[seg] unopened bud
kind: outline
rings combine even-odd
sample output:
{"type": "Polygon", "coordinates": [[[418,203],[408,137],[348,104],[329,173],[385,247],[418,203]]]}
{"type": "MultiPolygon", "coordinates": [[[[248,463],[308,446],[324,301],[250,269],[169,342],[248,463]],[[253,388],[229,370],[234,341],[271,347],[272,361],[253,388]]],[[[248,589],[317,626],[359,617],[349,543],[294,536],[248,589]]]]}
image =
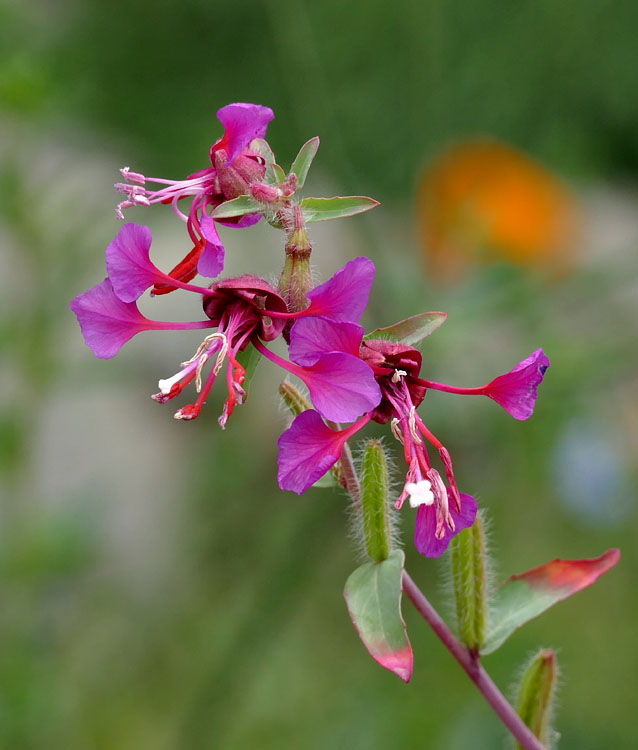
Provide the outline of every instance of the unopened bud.
{"type": "Polygon", "coordinates": [[[488,562],[486,548],[483,518],[480,511],[472,527],[462,531],[453,538],[450,545],[453,584],[456,607],[458,634],[461,639],[470,650],[478,652],[483,644],[486,636],[488,612],[487,572],[488,562]]]}
{"type": "MultiPolygon", "coordinates": [[[[552,730],[551,725],[558,673],[558,667],[555,652],[551,649],[543,649],[531,659],[524,671],[519,688],[517,704],[517,711],[524,722],[546,748],[552,747],[557,734],[552,730]]],[[[517,743],[517,748],[523,747],[517,743]]]]}
{"type": "Polygon", "coordinates": [[[278,201],[282,195],[281,189],[275,186],[262,183],[255,183],[250,186],[250,191],[253,198],[261,203],[272,204],[278,201]]]}
{"type": "Polygon", "coordinates": [[[250,194],[250,185],[263,179],[266,169],[263,163],[244,151],[237,155],[231,164],[228,164],[228,155],[224,148],[215,149],[213,156],[213,165],[216,169],[220,188],[225,198],[229,200],[245,195],[250,194]]]}
{"type": "Polygon", "coordinates": [[[313,285],[310,265],[311,245],[305,228],[302,211],[299,206],[294,206],[293,225],[289,234],[285,249],[286,255],[285,264],[279,282],[279,291],[286,302],[291,312],[298,312],[308,307],[308,301],[306,295],[311,289],[313,285]]]}
{"type": "Polygon", "coordinates": [[[279,392],[284,402],[291,412],[295,417],[302,413],[302,412],[313,408],[310,402],[297,388],[297,387],[288,381],[283,381],[279,387],[279,392]]]}
{"type": "Polygon", "coordinates": [[[379,562],[386,559],[392,550],[392,541],[391,508],[388,463],[382,443],[378,440],[370,440],[365,447],[362,460],[360,482],[361,516],[365,549],[369,557],[374,561],[379,562]]]}

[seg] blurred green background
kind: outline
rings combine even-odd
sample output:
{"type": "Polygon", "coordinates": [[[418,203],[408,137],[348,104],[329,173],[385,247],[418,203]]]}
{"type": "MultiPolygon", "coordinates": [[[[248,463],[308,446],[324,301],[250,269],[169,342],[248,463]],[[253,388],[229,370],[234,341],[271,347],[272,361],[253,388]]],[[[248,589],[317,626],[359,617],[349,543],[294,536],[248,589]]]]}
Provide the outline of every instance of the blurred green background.
{"type": "MultiPolygon", "coordinates": [[[[450,447],[460,484],[488,510],[499,579],[558,557],[594,557],[613,545],[623,548],[622,563],[595,586],[525,627],[485,664],[504,690],[536,646],[558,648],[563,681],[557,723],[563,750],[638,747],[636,721],[636,450],[638,442],[638,383],[636,379],[638,102],[635,92],[637,4],[595,0],[575,2],[361,2],[150,0],[0,0],[0,472],[0,747],[81,750],[407,748],[491,750],[504,745],[504,730],[466,678],[406,602],[404,609],[415,652],[415,676],[408,687],[368,658],[349,621],[340,591],[357,562],[348,537],[346,502],[341,493],[314,489],[301,498],[277,490],[276,439],[286,422],[275,395],[279,374],[262,362],[246,405],[236,412],[224,434],[216,425],[222,397],[214,395],[198,422],[179,424],[147,397],[196,347],[197,337],[147,334],[132,341],[114,361],[98,362],[84,345],[67,302],[103,276],[103,250],[119,228],[114,213],[119,166],[177,179],[205,166],[209,147],[222,133],[214,112],[231,101],[254,101],[276,110],[268,138],[284,167],[307,138],[319,134],[323,143],[306,187],[307,195],[368,194],[383,202],[372,214],[313,229],[315,269],[322,279],[358,253],[373,257],[379,272],[366,324],[372,328],[424,310],[448,310],[449,320],[423,347],[425,377],[463,385],[484,384],[542,345],[553,361],[532,420],[518,424],[493,404],[432,393],[425,404],[429,427],[450,447]],[[569,274],[552,281],[536,268],[499,262],[471,268],[456,283],[440,284],[427,272],[417,234],[414,196],[423,167],[452,142],[480,134],[502,139],[541,162],[574,191],[583,209],[579,262],[569,274]]],[[[276,278],[281,262],[280,237],[268,226],[224,234],[231,272],[258,271],[276,278]]],[[[150,225],[167,266],[183,249],[183,228],[161,209],[131,211],[130,219],[150,225]]],[[[411,545],[413,521],[406,512],[402,528],[411,575],[439,605],[446,563],[420,559],[411,545]]]]}

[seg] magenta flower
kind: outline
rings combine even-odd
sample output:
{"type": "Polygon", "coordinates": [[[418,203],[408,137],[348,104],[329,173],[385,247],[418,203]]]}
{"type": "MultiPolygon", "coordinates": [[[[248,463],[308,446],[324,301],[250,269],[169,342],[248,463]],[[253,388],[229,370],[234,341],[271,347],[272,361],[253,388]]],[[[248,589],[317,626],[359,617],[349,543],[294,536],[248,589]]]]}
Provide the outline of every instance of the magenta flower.
{"type": "Polygon", "coordinates": [[[139,310],[134,302],[124,302],[116,295],[111,280],[107,277],[104,281],[75,298],[71,303],[71,310],[75,313],[87,344],[98,357],[106,359],[114,357],[125,343],[138,333],[148,330],[176,330],[211,327],[211,322],[175,323],[166,323],[147,319],[139,310]]]}
{"type": "MultiPolygon", "coordinates": [[[[408,499],[411,507],[418,508],[415,532],[415,544],[422,554],[433,557],[442,555],[455,534],[473,524],[477,508],[474,498],[459,492],[449,452],[441,442],[426,426],[416,411],[430,388],[473,395],[486,394],[500,403],[517,418],[527,418],[533,409],[537,388],[549,364],[549,360],[540,349],[506,375],[497,378],[486,386],[474,389],[460,389],[424,380],[419,377],[422,360],[420,352],[412,347],[384,340],[372,340],[361,343],[360,356],[374,371],[382,396],[377,406],[355,424],[343,430],[333,430],[324,423],[317,412],[309,411],[299,415],[279,440],[279,483],[281,488],[303,493],[332,467],[340,457],[345,441],[371,420],[381,423],[391,423],[392,433],[403,446],[407,470],[404,486],[396,502],[397,509],[408,499]],[[427,448],[428,443],[437,450],[448,485],[444,483],[438,470],[433,467],[427,448]]],[[[321,350],[321,335],[306,337],[303,325],[316,325],[310,321],[298,321],[302,350],[299,356],[309,361],[314,346],[321,350]]],[[[342,343],[345,351],[355,344],[354,331],[349,329],[342,343]]]]}
{"type": "Polygon", "coordinates": [[[298,415],[289,429],[285,431],[279,439],[279,467],[278,476],[280,487],[301,494],[322,477],[337,461],[341,455],[345,442],[371,419],[368,415],[345,430],[333,430],[327,426],[317,411],[307,410],[298,415]]]}
{"type": "Polygon", "coordinates": [[[308,388],[315,408],[328,420],[351,421],[373,408],[382,397],[373,372],[358,356],[364,328],[341,318],[351,315],[361,316],[368,298],[374,274],[374,265],[366,258],[359,258],[347,264],[328,281],[312,291],[313,299],[307,310],[290,314],[282,297],[265,280],[249,275],[220,281],[207,288],[171,279],[149,260],[152,237],[149,228],[130,223],[123,226],[105,252],[109,277],[101,284],[78,296],[71,304],[87,343],[98,357],[112,358],[126,342],[141,331],[210,328],[218,329],[206,337],[193,357],[184,363],[178,373],[159,382],[160,392],[153,397],[162,404],[176,397],[194,379],[199,395],[195,403],[182,408],[175,415],[179,420],[197,418],[225,361],[228,396],[220,424],[224,426],[235,405],[243,400],[245,372],[237,357],[251,342],[264,356],[302,379],[308,388]],[[206,320],[180,323],[153,321],[142,315],[135,302],[146,289],[169,281],[201,297],[206,320]],[[296,320],[291,329],[291,362],[272,353],[264,344],[277,338],[288,323],[296,320]],[[202,370],[214,358],[214,364],[208,377],[202,386],[202,370]],[[345,285],[351,291],[347,296],[337,294],[345,285]]]}
{"type": "Polygon", "coordinates": [[[461,388],[447,385],[427,380],[420,381],[425,387],[456,394],[469,395],[486,395],[501,405],[510,415],[519,420],[527,420],[533,413],[537,396],[537,390],[551,362],[542,349],[538,349],[520,363],[510,372],[496,378],[486,385],[475,388],[461,388]]]}
{"type": "MultiPolygon", "coordinates": [[[[216,113],[225,130],[224,136],[212,146],[210,152],[211,167],[198,171],[184,180],[170,180],[159,178],[150,178],[132,171],[127,167],[121,170],[126,182],[115,185],[118,191],[126,195],[126,199],[117,208],[118,217],[123,219],[123,211],[135,205],[170,204],[178,217],[186,223],[194,248],[167,276],[183,282],[189,282],[198,272],[208,277],[216,277],[223,270],[224,249],[217,233],[215,221],[207,215],[224,201],[250,193],[250,184],[262,180],[266,169],[263,157],[249,147],[254,139],[265,137],[267,128],[274,115],[270,108],[249,103],[236,103],[225,106],[216,113]],[[178,201],[192,196],[189,214],[183,214],[178,205],[178,201]],[[147,188],[147,183],[154,183],[160,187],[153,189],[147,188]]],[[[260,220],[262,214],[256,213],[219,222],[228,226],[241,227],[249,226],[260,220]]],[[[154,294],[164,294],[174,290],[176,286],[165,282],[155,286],[154,294]]]]}
{"type": "Polygon", "coordinates": [[[532,415],[537,397],[537,389],[543,378],[550,364],[550,360],[544,353],[542,349],[538,349],[527,358],[519,363],[512,371],[493,380],[483,388],[483,393],[498,403],[515,418],[519,420],[526,420],[532,415]]]}

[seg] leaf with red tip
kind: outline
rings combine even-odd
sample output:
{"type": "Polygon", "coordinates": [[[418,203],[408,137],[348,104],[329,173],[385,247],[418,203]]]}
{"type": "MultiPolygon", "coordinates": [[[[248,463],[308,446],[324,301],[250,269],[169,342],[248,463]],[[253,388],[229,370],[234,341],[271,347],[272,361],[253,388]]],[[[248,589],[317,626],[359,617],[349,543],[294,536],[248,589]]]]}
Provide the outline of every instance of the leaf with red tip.
{"type": "Polygon", "coordinates": [[[408,318],[390,326],[376,329],[370,333],[364,336],[364,340],[379,339],[387,340],[411,346],[415,346],[441,326],[447,318],[447,312],[426,312],[408,318]]]}
{"type": "Polygon", "coordinates": [[[490,606],[490,626],[486,641],[480,653],[485,654],[493,652],[517,629],[558,602],[593,584],[599,577],[614,567],[620,558],[620,551],[612,548],[600,557],[592,559],[574,560],[557,559],[521,574],[514,575],[497,590],[490,606]]]}
{"type": "Polygon", "coordinates": [[[393,672],[406,682],[410,681],[413,669],[413,654],[401,612],[402,577],[404,564],[404,554],[402,550],[395,550],[383,562],[368,562],[356,569],[347,580],[344,593],[350,616],[357,632],[372,657],[383,667],[393,672]]]}

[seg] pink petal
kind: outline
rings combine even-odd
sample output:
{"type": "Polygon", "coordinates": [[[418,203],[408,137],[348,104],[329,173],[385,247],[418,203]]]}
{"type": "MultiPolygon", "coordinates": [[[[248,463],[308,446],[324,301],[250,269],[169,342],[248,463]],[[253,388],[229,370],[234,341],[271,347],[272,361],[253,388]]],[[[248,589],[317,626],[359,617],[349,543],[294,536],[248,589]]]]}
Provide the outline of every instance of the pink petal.
{"type": "Polygon", "coordinates": [[[366,257],[358,257],[348,263],[326,282],[309,292],[307,296],[311,301],[311,306],[304,312],[328,317],[335,320],[348,321],[359,321],[367,305],[375,273],[374,263],[366,257]]]}
{"type": "Polygon", "coordinates": [[[116,355],[121,347],[137,333],[157,327],[155,323],[142,316],[134,302],[124,302],[115,293],[110,281],[107,277],[103,282],[75,298],[71,303],[70,308],[76,315],[86,343],[99,358],[110,358],[116,355]]]}
{"type": "Polygon", "coordinates": [[[202,234],[206,242],[203,252],[199,259],[197,269],[200,274],[209,278],[213,278],[219,275],[223,269],[224,263],[225,249],[218,235],[214,220],[210,217],[202,216],[200,223],[202,234]]]}
{"type": "Polygon", "coordinates": [[[279,437],[278,480],[280,488],[301,494],[307,490],[331,468],[340,457],[344,444],[350,434],[350,430],[335,431],[326,426],[319,414],[313,410],[307,410],[298,415],[291,426],[279,437]]]}
{"type": "Polygon", "coordinates": [[[298,320],[293,326],[290,333],[289,357],[299,365],[313,365],[322,354],[329,352],[344,352],[358,357],[365,328],[355,323],[335,321],[321,317],[306,317],[298,320]]]}
{"type": "Polygon", "coordinates": [[[263,215],[262,213],[249,213],[235,219],[237,220],[229,219],[214,220],[220,224],[232,228],[246,228],[255,225],[262,219],[263,215]]]}
{"type": "Polygon", "coordinates": [[[338,352],[330,352],[321,356],[312,366],[302,368],[301,372],[296,372],[304,381],[309,389],[312,402],[319,413],[326,419],[337,422],[351,422],[374,408],[381,401],[381,391],[375,379],[373,371],[359,358],[352,355],[338,352]]]}
{"type": "Polygon", "coordinates": [[[228,164],[230,164],[240,152],[247,148],[253,139],[265,137],[268,125],[274,117],[273,111],[269,107],[247,103],[235,103],[226,106],[217,111],[217,116],[224,127],[226,132],[221,141],[228,155],[228,164]]]}
{"type": "Polygon", "coordinates": [[[116,295],[124,302],[134,302],[150,287],[167,279],[167,275],[162,273],[150,260],[149,253],[152,241],[152,235],[148,227],[138,225],[134,223],[126,223],[120,230],[115,238],[108,246],[106,250],[106,263],[109,277],[116,295]]]}
{"type": "Polygon", "coordinates": [[[435,533],[437,524],[435,505],[420,505],[418,509],[415,530],[415,545],[418,551],[427,557],[440,557],[446,550],[452,538],[462,530],[471,527],[476,517],[477,509],[476,499],[467,494],[461,492],[461,513],[456,512],[454,501],[450,503],[450,511],[455,524],[455,532],[446,527],[446,532],[442,539],[437,539],[435,533]]]}
{"type": "Polygon", "coordinates": [[[542,381],[546,371],[550,364],[550,360],[544,353],[542,349],[538,349],[527,358],[521,362],[510,372],[495,379],[485,387],[483,392],[498,403],[515,418],[519,420],[526,420],[532,415],[537,397],[537,388],[542,381]]]}

